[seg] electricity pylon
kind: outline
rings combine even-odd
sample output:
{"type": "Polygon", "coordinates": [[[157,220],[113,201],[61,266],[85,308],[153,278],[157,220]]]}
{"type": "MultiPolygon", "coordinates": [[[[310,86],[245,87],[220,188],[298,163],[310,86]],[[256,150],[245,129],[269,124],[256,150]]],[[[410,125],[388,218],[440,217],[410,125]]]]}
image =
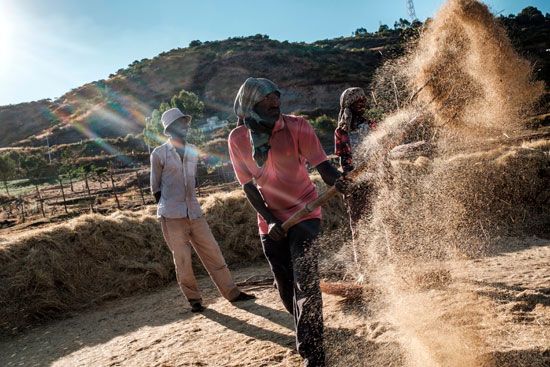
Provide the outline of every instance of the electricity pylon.
{"type": "Polygon", "coordinates": [[[413,0],[406,0],[408,15],[411,21],[414,21],[419,19],[417,18],[414,5],[413,0]]]}

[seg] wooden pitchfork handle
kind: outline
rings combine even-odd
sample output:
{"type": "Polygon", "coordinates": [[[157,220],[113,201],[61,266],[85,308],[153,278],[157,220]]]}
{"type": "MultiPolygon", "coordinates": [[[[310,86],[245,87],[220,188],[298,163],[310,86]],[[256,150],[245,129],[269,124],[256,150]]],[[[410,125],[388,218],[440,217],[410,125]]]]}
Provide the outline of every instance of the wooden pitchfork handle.
{"type": "MultiPolygon", "coordinates": [[[[290,228],[300,222],[303,217],[309,214],[316,209],[321,206],[327,203],[329,199],[330,199],[338,193],[337,189],[333,185],[316,199],[306,204],[305,207],[295,213],[281,225],[285,233],[290,228]]],[[[366,170],[366,166],[362,166],[355,169],[345,176],[353,182],[361,173],[362,173],[366,170]]]]}

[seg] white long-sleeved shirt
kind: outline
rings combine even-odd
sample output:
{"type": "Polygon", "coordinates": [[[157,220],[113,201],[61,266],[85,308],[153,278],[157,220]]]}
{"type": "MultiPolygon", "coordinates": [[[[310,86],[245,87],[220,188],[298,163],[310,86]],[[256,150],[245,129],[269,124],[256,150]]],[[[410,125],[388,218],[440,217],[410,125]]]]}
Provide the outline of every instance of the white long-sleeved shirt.
{"type": "Polygon", "coordinates": [[[169,218],[182,218],[197,219],[203,215],[202,210],[195,194],[195,180],[198,157],[198,152],[195,146],[191,144],[186,144],[183,160],[176,150],[176,149],[169,141],[155,148],[151,154],[151,175],[150,180],[152,194],[161,191],[161,197],[157,207],[157,216],[169,218]]]}

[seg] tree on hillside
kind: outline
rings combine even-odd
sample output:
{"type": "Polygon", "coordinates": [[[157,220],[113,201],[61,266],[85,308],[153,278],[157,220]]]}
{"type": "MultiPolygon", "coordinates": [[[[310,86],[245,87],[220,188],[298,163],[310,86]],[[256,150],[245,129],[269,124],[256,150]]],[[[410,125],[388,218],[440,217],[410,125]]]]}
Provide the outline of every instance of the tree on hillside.
{"type": "Polygon", "coordinates": [[[66,149],[62,152],[61,159],[61,165],[59,169],[60,173],[69,179],[71,191],[74,192],[73,179],[77,178],[83,175],[83,168],[80,166],[75,166],[73,155],[70,149],[66,149]]]}
{"type": "Polygon", "coordinates": [[[334,119],[325,115],[322,115],[314,119],[311,119],[310,122],[321,142],[325,146],[329,146],[333,142],[334,136],[334,132],[337,126],[337,121],[334,119]]]}
{"type": "Polygon", "coordinates": [[[377,33],[384,35],[388,33],[389,33],[390,29],[388,25],[385,24],[381,24],[378,29],[377,33]]]}
{"type": "Polygon", "coordinates": [[[16,163],[10,157],[6,155],[2,155],[1,157],[0,155],[0,175],[2,180],[4,184],[5,189],[8,196],[10,195],[7,183],[7,181],[13,177],[14,177],[16,170],[16,163]]]}
{"type": "Polygon", "coordinates": [[[204,110],[204,102],[200,101],[197,95],[191,92],[186,91],[182,90],[177,95],[173,96],[170,102],[170,107],[176,107],[183,111],[183,112],[192,116],[195,123],[199,122],[198,120],[202,119],[204,110]]]}
{"type": "Polygon", "coordinates": [[[312,126],[318,135],[328,135],[332,137],[337,126],[337,121],[334,119],[326,115],[322,115],[314,119],[310,120],[312,126]]]}
{"type": "Polygon", "coordinates": [[[394,29],[406,29],[410,27],[411,25],[411,23],[406,19],[400,18],[398,22],[397,20],[394,24],[394,29]]]}
{"type": "Polygon", "coordinates": [[[49,176],[53,176],[55,174],[53,166],[49,165],[43,155],[39,154],[29,155],[23,156],[20,163],[23,170],[30,182],[36,185],[40,183],[49,176]]]}
{"type": "Polygon", "coordinates": [[[532,6],[528,6],[521,11],[516,17],[517,21],[521,24],[542,24],[545,22],[545,18],[541,11],[537,8],[532,6]]]}
{"type": "MultiPolygon", "coordinates": [[[[146,144],[151,147],[155,147],[163,143],[166,139],[163,133],[163,127],[161,121],[161,117],[164,112],[171,108],[177,107],[185,113],[191,115],[194,121],[192,125],[196,126],[200,119],[202,119],[204,110],[204,103],[200,101],[197,94],[183,90],[171,98],[170,103],[162,102],[158,109],[153,110],[152,115],[145,120],[145,127],[143,131],[143,138],[146,144]]],[[[202,136],[198,137],[200,135],[199,131],[195,129],[191,129],[189,134],[192,139],[195,134],[200,141],[202,136]]],[[[190,142],[197,143],[197,142],[190,139],[190,142]]]]}
{"type": "Polygon", "coordinates": [[[163,143],[166,137],[163,134],[163,129],[162,124],[160,119],[162,113],[158,109],[154,109],[150,117],[145,118],[145,127],[143,131],[143,138],[145,143],[150,147],[154,147],[159,145],[163,143]]]}
{"type": "Polygon", "coordinates": [[[366,28],[362,27],[361,28],[357,28],[353,33],[353,36],[356,37],[363,37],[368,35],[368,32],[366,28]]]}

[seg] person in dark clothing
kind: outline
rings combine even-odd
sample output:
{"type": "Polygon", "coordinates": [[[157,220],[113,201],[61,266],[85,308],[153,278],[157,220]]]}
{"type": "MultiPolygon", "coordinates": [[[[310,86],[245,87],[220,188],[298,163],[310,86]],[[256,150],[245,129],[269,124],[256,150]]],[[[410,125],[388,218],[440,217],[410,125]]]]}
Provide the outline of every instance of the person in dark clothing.
{"type": "MultiPolygon", "coordinates": [[[[358,149],[362,138],[367,135],[370,131],[376,127],[376,121],[369,120],[364,117],[367,105],[367,99],[363,89],[356,87],[345,89],[340,98],[340,109],[337,127],[334,134],[335,146],[335,153],[339,158],[342,171],[348,173],[355,169],[353,155],[358,149]]],[[[357,280],[362,281],[361,271],[359,268],[359,256],[357,242],[357,224],[364,212],[367,205],[369,188],[367,183],[363,183],[356,186],[354,190],[350,190],[344,197],[350,220],[350,224],[352,235],[352,244],[353,256],[358,278],[357,280]]]]}
{"type": "Polygon", "coordinates": [[[294,316],[298,352],[303,357],[305,366],[325,367],[325,355],[323,345],[323,327],[322,302],[319,281],[317,256],[319,252],[314,241],[319,234],[321,219],[321,208],[314,210],[286,232],[282,229],[282,223],[318,196],[315,187],[311,181],[305,163],[318,170],[324,182],[330,186],[335,185],[339,191],[344,192],[350,187],[349,183],[329,161],[312,127],[304,118],[280,114],[280,92],[276,85],[269,80],[260,78],[248,78],[240,88],[235,101],[235,112],[242,123],[231,132],[228,141],[231,160],[237,177],[248,199],[257,212],[260,237],[265,254],[275,278],[277,288],[285,308],[294,316]]]}

